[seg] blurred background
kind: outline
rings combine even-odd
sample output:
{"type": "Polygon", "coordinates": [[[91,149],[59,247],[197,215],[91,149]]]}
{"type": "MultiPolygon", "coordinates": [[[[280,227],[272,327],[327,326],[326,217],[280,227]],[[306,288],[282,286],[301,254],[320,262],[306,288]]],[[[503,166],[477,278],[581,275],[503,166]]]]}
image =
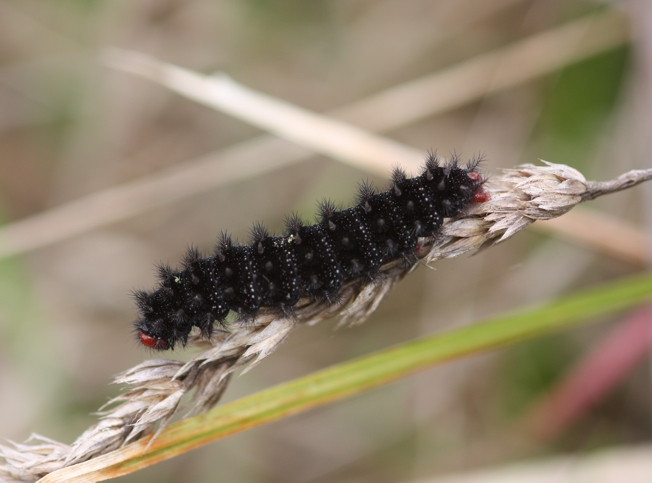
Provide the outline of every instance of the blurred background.
{"type": "MultiPolygon", "coordinates": [[[[98,54],[108,45],[138,51],[201,73],[224,72],[243,84],[317,112],[332,111],[514,45],[524,45],[532,36],[556,35],[568,25],[590,25],[589,17],[603,22],[553,51],[541,50],[523,62],[523,68],[592,44],[593,53],[521,79],[519,69],[495,67],[495,79],[512,78],[510,86],[467,98],[460,82],[441,94],[449,105],[382,131],[384,135],[424,151],[436,149],[441,156],[485,154],[488,176],[513,165],[544,159],[576,167],[590,179],[607,180],[629,169],[651,167],[649,138],[652,112],[652,3],[569,0],[0,0],[0,235],[59,206],[202,159],[220,160],[228,148],[255,143],[264,132],[186,99],[154,83],[101,65],[98,54]]],[[[650,343],[619,349],[635,357],[589,402],[582,382],[601,379],[590,363],[607,353],[617,325],[604,322],[447,365],[356,397],[228,438],[117,481],[352,482],[400,482],[559,454],[583,454],[597,449],[651,442],[652,427],[650,343]]],[[[256,220],[280,231],[284,215],[294,210],[311,218],[317,199],[328,197],[343,204],[351,203],[359,180],[368,179],[383,187],[385,179],[316,154],[301,162],[196,193],[50,243],[46,240],[60,228],[56,222],[37,224],[28,239],[34,246],[7,252],[0,261],[0,436],[23,442],[33,431],[68,444],[97,419],[91,413],[119,391],[108,383],[115,374],[153,356],[135,343],[130,324],[136,318],[130,290],[153,287],[155,262],[178,263],[189,243],[209,251],[222,228],[243,241],[256,220]]],[[[419,268],[400,284],[365,325],[336,331],[332,322],[297,329],[277,352],[229,387],[224,402],[414,337],[465,324],[645,269],[651,251],[630,257],[607,253],[532,226],[509,241],[476,256],[438,262],[435,271],[419,268]]],[[[652,191],[644,186],[592,202],[586,209],[616,217],[642,237],[652,231],[652,191]]],[[[626,235],[605,229],[595,233],[627,245],[626,235]]],[[[185,360],[196,354],[190,350],[168,354],[185,360]]]]}

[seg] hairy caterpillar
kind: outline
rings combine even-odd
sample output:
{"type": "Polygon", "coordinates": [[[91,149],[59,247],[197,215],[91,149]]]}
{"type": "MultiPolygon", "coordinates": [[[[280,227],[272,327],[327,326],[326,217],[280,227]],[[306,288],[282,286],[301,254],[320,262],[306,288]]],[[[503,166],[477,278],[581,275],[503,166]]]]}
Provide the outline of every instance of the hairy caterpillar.
{"type": "Polygon", "coordinates": [[[163,350],[173,348],[177,342],[185,344],[193,326],[197,326],[205,337],[210,335],[216,322],[223,323],[231,310],[242,316],[252,316],[262,307],[276,309],[288,315],[300,299],[305,297],[319,303],[327,304],[335,300],[345,282],[374,280],[383,264],[397,260],[414,261],[419,237],[433,237],[441,227],[444,218],[457,216],[472,203],[487,201],[488,193],[482,189],[484,179],[477,170],[481,159],[473,159],[464,167],[460,167],[457,157],[443,166],[435,155],[429,155],[421,175],[409,179],[403,170],[395,169],[388,189],[379,193],[366,182],[360,186],[356,205],[339,211],[329,200],[319,205],[319,222],[307,226],[296,214],[287,218],[284,236],[271,236],[261,224],[253,226],[250,245],[235,245],[227,234],[222,235],[213,255],[204,258],[196,248],[190,248],[179,270],[172,270],[167,264],[159,267],[159,286],[154,292],[136,291],[134,295],[141,315],[135,326],[140,342],[151,349],[163,350]]]}

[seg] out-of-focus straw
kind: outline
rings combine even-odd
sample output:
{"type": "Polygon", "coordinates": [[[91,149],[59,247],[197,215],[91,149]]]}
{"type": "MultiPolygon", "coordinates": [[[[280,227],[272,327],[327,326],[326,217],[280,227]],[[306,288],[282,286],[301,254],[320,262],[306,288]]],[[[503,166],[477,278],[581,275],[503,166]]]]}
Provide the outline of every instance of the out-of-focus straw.
{"type": "Polygon", "coordinates": [[[247,89],[224,77],[208,77],[167,64],[142,54],[115,49],[105,52],[104,58],[112,67],[147,77],[189,97],[218,109],[228,109],[232,115],[301,144],[297,145],[269,136],[261,136],[246,142],[64,204],[0,228],[0,258],[12,256],[52,244],[105,225],[129,218],[175,201],[304,160],[316,150],[375,173],[386,175],[393,163],[408,168],[420,164],[423,155],[411,148],[339,123],[332,118],[337,118],[369,130],[378,131],[392,129],[435,115],[550,73],[564,66],[626,43],[630,39],[624,17],[612,10],[524,39],[514,44],[476,57],[428,76],[397,86],[329,113],[330,118],[309,117],[320,126],[328,126],[330,136],[322,138],[295,121],[285,127],[276,110],[263,109],[255,100],[296,113],[306,111],[247,89]],[[230,95],[239,93],[253,96],[240,95],[241,105],[235,105],[230,95]],[[379,146],[389,147],[375,158],[379,146]]]}

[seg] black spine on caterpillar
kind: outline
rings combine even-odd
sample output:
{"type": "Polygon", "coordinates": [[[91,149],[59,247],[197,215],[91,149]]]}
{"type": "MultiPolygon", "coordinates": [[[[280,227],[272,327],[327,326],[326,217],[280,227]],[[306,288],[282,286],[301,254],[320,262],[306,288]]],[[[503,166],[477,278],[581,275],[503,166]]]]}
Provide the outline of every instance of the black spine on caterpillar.
{"type": "Polygon", "coordinates": [[[382,265],[395,260],[413,258],[419,238],[433,236],[441,228],[444,218],[458,216],[472,203],[487,201],[488,195],[482,188],[484,180],[477,170],[481,159],[474,159],[465,167],[460,167],[457,158],[443,166],[434,155],[430,155],[422,175],[409,179],[401,169],[394,170],[389,189],[378,193],[365,182],[361,185],[355,206],[338,211],[330,201],[321,203],[318,223],[307,226],[294,214],[287,219],[284,236],[273,236],[260,224],[253,226],[250,245],[234,245],[228,235],[223,234],[212,256],[203,257],[196,248],[190,248],[179,271],[164,265],[158,268],[159,286],[154,292],[136,291],[135,298],[142,317],[134,324],[140,342],[150,348],[161,350],[173,348],[177,342],[185,345],[192,327],[197,326],[205,337],[210,336],[215,323],[223,323],[231,310],[245,317],[254,315],[262,307],[277,309],[282,313],[291,314],[293,306],[304,296],[325,304],[336,300],[344,283],[354,280],[371,280],[379,271],[382,265]]]}

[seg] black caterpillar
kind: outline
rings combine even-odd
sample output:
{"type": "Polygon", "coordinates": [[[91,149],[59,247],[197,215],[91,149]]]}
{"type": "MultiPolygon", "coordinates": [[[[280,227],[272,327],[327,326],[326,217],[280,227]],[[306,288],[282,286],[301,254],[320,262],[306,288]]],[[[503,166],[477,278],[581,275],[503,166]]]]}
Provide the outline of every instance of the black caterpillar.
{"type": "Polygon", "coordinates": [[[487,201],[489,195],[482,188],[484,180],[477,170],[480,159],[474,159],[463,169],[455,157],[449,165],[441,165],[435,155],[429,155],[422,175],[409,179],[401,169],[394,170],[389,189],[378,193],[367,183],[361,184],[355,206],[340,211],[329,201],[319,204],[320,222],[306,226],[296,214],[287,218],[285,236],[271,236],[262,225],[254,225],[250,245],[235,245],[227,234],[222,235],[213,255],[204,258],[196,248],[190,248],[183,261],[181,270],[172,270],[167,264],[159,267],[159,288],[153,292],[137,291],[135,296],[141,316],[135,325],[140,342],[151,349],[164,350],[173,348],[178,341],[185,345],[192,327],[196,325],[204,336],[210,336],[215,322],[223,323],[231,310],[246,317],[255,314],[261,307],[276,308],[287,315],[303,296],[326,304],[335,300],[344,283],[353,280],[372,279],[385,263],[399,259],[413,260],[419,237],[431,237],[441,228],[444,217],[453,217],[464,211],[470,203],[487,201]]]}

